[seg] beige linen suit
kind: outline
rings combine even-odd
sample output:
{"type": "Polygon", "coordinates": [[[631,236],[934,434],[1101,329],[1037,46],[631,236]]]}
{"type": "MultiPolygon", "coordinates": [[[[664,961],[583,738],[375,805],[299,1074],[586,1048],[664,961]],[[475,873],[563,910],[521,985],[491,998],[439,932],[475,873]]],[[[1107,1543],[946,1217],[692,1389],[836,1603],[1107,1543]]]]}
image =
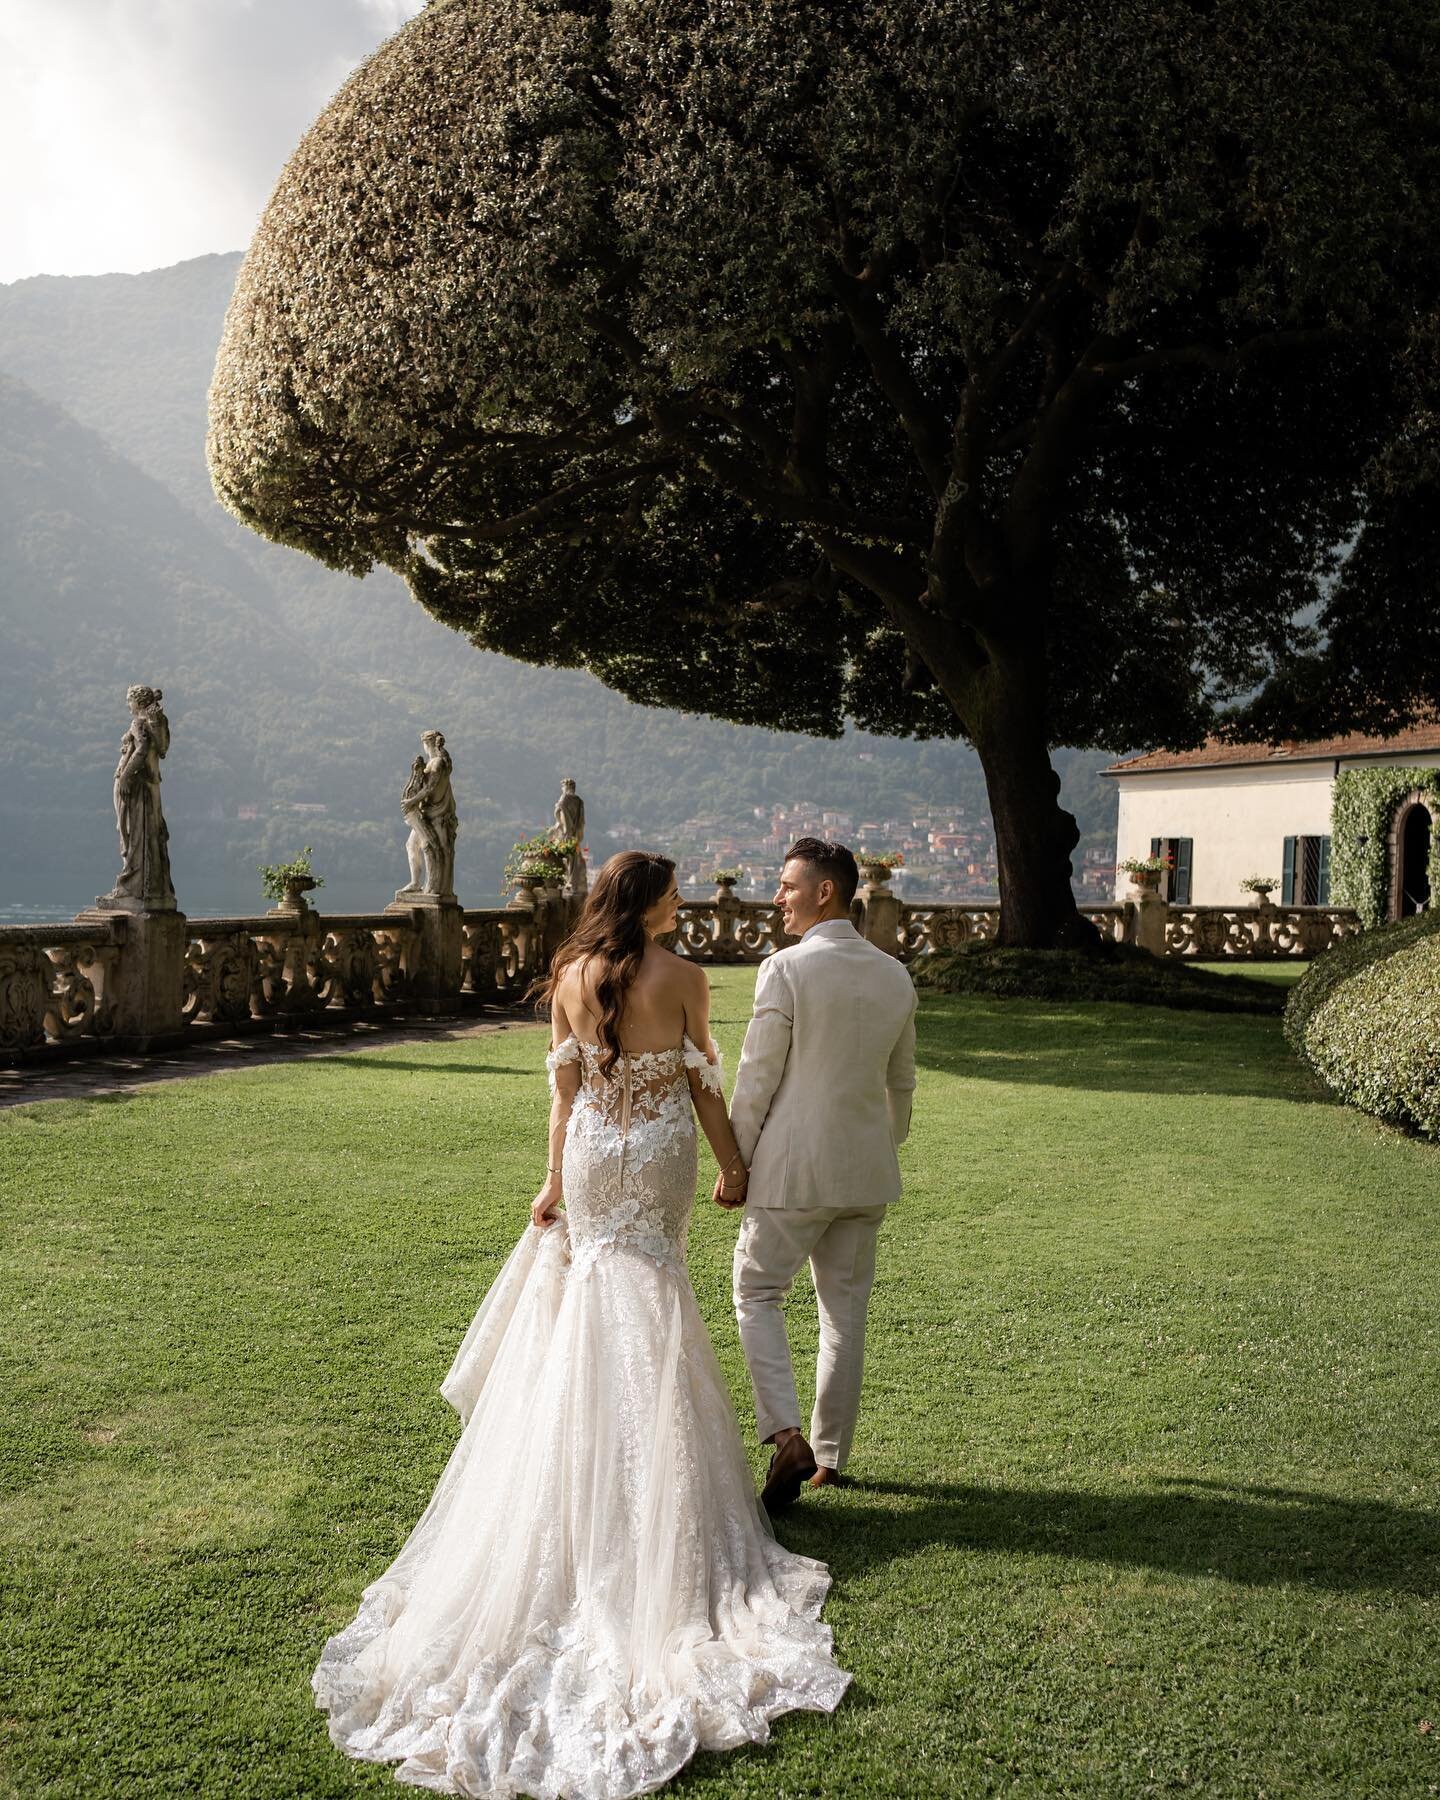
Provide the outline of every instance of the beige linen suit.
{"type": "Polygon", "coordinates": [[[734,1259],[734,1297],[740,1336],[754,1388],[759,1437],[799,1424],[799,1409],[782,1305],[802,1262],[810,1260],[819,1310],[820,1344],[810,1442],[820,1465],[843,1469],[853,1439],[862,1378],[866,1309],[875,1271],[877,1234],[887,1206],[901,1195],[897,1147],[908,1133],[915,1069],[915,991],[904,965],[863,939],[847,920],[830,920],[812,927],[798,944],[775,953],[761,967],[731,1104],[732,1125],[751,1178],[734,1259]]]}

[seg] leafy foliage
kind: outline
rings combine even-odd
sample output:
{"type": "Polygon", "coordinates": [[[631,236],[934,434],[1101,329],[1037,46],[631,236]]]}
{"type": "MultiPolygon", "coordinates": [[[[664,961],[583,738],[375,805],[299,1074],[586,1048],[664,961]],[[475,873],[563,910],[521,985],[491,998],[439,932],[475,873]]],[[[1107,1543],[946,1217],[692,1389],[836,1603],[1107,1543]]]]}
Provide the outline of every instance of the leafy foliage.
{"type": "Polygon", "coordinates": [[[1234,976],[1191,968],[1178,961],[1157,957],[1140,947],[1106,942],[1095,952],[1010,948],[982,942],[918,959],[911,969],[916,987],[948,993],[1073,1002],[1100,1001],[1224,1012],[1279,1013],[1285,1005],[1285,994],[1274,986],[1234,976]]]}
{"type": "Polygon", "coordinates": [[[324,878],[314,874],[309,861],[313,848],[307,844],[300,854],[287,863],[258,865],[264,892],[268,898],[278,901],[285,899],[289,887],[302,884],[309,889],[317,889],[324,885],[324,878]]]}
{"type": "Polygon", "coordinates": [[[568,873],[570,860],[578,847],[574,839],[557,840],[547,835],[517,841],[505,863],[505,879],[512,882],[523,876],[536,877],[552,882],[562,882],[568,873]]]}
{"type": "Polygon", "coordinates": [[[1275,0],[1014,7],[997,0],[874,0],[866,6],[715,0],[450,0],[427,8],[359,70],[308,135],[282,177],[238,283],[214,386],[210,456],[218,491],[254,527],[354,573],[388,563],[432,613],[476,642],[525,659],[586,666],[630,697],[806,731],[1011,733],[1021,698],[1048,742],[1193,744],[1245,693],[1239,728],[1394,722],[1440,669],[1440,629],[1426,610],[1426,485],[1434,476],[1440,165],[1437,17],[1427,3],[1275,0]]]}
{"type": "MultiPolygon", "coordinates": [[[[1313,1069],[1341,1099],[1387,1122],[1440,1138],[1440,912],[1428,913],[1368,932],[1357,942],[1370,948],[1301,1001],[1305,982],[1294,991],[1286,1020],[1287,1034],[1313,1069]]],[[[1317,966],[1323,968],[1333,950],[1317,966]]]]}
{"type": "Polygon", "coordinates": [[[1398,921],[1378,926],[1341,941],[1314,960],[1288,997],[1284,1020],[1285,1036],[1298,1055],[1306,1056],[1306,1037],[1312,1018],[1353,976],[1440,929],[1440,908],[1398,921]]]}
{"type": "MultiPolygon", "coordinates": [[[[1354,908],[1367,928],[1377,925],[1385,915],[1387,892],[1387,838],[1397,806],[1411,792],[1429,793],[1440,803],[1440,769],[1421,767],[1413,768],[1364,768],[1341,770],[1332,789],[1331,856],[1331,892],[1335,904],[1354,908]]],[[[1432,893],[1440,894],[1440,830],[1430,834],[1429,875],[1432,893]]]]}

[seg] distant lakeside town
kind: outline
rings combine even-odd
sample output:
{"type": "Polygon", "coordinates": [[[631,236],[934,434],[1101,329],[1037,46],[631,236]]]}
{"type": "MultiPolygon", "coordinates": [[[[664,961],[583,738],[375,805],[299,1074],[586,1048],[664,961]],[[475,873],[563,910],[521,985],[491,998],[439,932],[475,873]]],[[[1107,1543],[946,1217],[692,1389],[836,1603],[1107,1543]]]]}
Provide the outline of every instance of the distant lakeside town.
{"type": "MultiPolygon", "coordinates": [[[[785,850],[798,838],[806,836],[840,840],[856,851],[903,858],[891,879],[897,894],[946,901],[994,901],[999,890],[992,820],[987,813],[972,817],[962,807],[918,809],[896,816],[862,817],[802,799],[790,805],[755,806],[733,814],[705,813],[684,820],[667,834],[667,850],[677,861],[677,882],[683,894],[711,887],[717,870],[740,871],[735,892],[746,898],[769,898],[785,850]]],[[[1110,900],[1115,880],[1114,844],[1076,851],[1073,886],[1078,896],[1093,903],[1110,900]]],[[[592,866],[618,848],[648,841],[654,834],[638,823],[621,820],[600,833],[603,845],[591,845],[592,866]]]]}

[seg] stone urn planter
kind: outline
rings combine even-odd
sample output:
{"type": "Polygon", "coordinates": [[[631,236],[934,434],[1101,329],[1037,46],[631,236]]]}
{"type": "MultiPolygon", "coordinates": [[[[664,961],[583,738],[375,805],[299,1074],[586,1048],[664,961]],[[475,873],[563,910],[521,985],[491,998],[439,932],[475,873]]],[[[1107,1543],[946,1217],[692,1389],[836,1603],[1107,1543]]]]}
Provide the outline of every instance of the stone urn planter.
{"type": "Polygon", "coordinates": [[[522,907],[533,911],[537,903],[537,898],[543,886],[543,878],[537,875],[527,875],[523,874],[513,878],[514,893],[508,903],[508,907],[522,907]]]}
{"type": "Polygon", "coordinates": [[[862,862],[861,866],[866,881],[873,886],[879,887],[889,883],[893,871],[889,864],[874,862],[862,862]]]}
{"type": "Polygon", "coordinates": [[[732,876],[721,876],[716,878],[715,900],[720,901],[733,898],[738,879],[732,876]]]}
{"type": "Polygon", "coordinates": [[[1160,870],[1150,871],[1129,871],[1129,880],[1133,889],[1142,894],[1158,893],[1160,882],[1160,870]]]}
{"type": "Polygon", "coordinates": [[[311,909],[305,897],[306,893],[321,885],[315,877],[301,876],[286,881],[284,885],[284,898],[269,910],[276,913],[306,913],[311,909]]]}

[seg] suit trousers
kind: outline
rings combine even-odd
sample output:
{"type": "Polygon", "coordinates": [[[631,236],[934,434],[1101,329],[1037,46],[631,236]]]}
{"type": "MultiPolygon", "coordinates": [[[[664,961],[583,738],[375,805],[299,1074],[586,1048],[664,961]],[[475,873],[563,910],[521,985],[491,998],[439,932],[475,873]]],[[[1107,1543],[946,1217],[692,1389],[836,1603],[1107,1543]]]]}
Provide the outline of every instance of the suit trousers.
{"type": "Polygon", "coordinates": [[[875,1275],[877,1236],[888,1206],[878,1205],[825,1208],[746,1208],[734,1252],[734,1299],[740,1338],[754,1388],[758,1434],[762,1442],[781,1429],[800,1426],[799,1404],[782,1306],[801,1264],[809,1258],[818,1305],[819,1341],[816,1394],[809,1439],[819,1465],[840,1470],[848,1460],[858,1414],[862,1378],[867,1303],[875,1275]]]}

